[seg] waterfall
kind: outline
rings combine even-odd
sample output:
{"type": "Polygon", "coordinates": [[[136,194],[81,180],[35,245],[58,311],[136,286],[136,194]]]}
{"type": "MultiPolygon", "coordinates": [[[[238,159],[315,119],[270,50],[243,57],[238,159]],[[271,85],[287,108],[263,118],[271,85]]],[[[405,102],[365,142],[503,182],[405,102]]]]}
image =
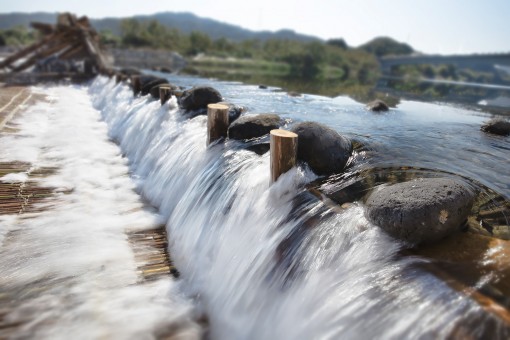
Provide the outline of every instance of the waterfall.
{"type": "Polygon", "coordinates": [[[340,212],[333,212],[321,202],[308,196],[304,185],[316,177],[307,167],[299,167],[285,174],[273,185],[269,184],[269,154],[260,156],[244,149],[241,141],[232,141],[206,146],[206,118],[202,115],[189,120],[180,113],[174,96],[164,107],[147,97],[133,97],[129,87],[104,78],[97,78],[89,89],[94,106],[107,124],[109,137],[116,141],[127,159],[138,191],[159,210],[166,222],[170,252],[180,272],[186,294],[194,299],[209,318],[211,336],[215,339],[406,338],[443,338],[451,335],[462,320],[478,320],[479,306],[421,268],[424,259],[400,256],[401,245],[365,219],[362,205],[355,203],[340,212]]]}

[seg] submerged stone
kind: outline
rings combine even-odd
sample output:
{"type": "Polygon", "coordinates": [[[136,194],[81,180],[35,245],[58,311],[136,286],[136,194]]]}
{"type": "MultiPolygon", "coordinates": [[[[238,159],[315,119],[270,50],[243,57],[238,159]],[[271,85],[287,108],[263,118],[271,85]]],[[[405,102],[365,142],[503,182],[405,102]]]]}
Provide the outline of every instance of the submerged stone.
{"type": "Polygon", "coordinates": [[[510,135],[510,121],[505,120],[501,119],[492,119],[481,126],[481,130],[485,132],[503,136],[510,135]]]}
{"type": "Polygon", "coordinates": [[[385,112],[389,110],[389,107],[384,101],[377,99],[373,101],[368,103],[366,106],[367,109],[374,112],[385,112]]]}
{"type": "Polygon", "coordinates": [[[220,104],[227,105],[229,108],[229,122],[230,124],[239,118],[242,113],[246,110],[244,107],[234,104],[226,102],[221,102],[217,103],[220,104]]]}
{"type": "Polygon", "coordinates": [[[448,178],[426,178],[385,186],[378,187],[371,193],[366,201],[366,215],[369,220],[395,238],[415,244],[437,241],[461,229],[467,218],[473,204],[474,192],[461,182],[448,178]]]}
{"type": "Polygon", "coordinates": [[[329,175],[342,172],[344,169],[353,149],[351,141],[334,130],[322,124],[311,122],[303,122],[296,125],[290,130],[298,135],[298,160],[306,162],[315,173],[319,175],[329,175]]]}

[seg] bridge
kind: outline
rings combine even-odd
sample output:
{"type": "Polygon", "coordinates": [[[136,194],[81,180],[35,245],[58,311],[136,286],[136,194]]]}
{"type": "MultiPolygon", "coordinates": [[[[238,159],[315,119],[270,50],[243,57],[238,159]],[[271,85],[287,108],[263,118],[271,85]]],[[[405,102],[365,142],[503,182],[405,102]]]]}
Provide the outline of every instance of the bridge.
{"type": "Polygon", "coordinates": [[[383,75],[389,75],[393,67],[404,65],[424,65],[422,64],[433,65],[448,64],[453,65],[459,68],[469,68],[475,70],[489,72],[496,72],[510,68],[510,53],[502,53],[500,54],[484,54],[462,55],[452,55],[448,56],[436,55],[424,55],[402,56],[390,56],[379,58],[379,61],[383,75]]]}

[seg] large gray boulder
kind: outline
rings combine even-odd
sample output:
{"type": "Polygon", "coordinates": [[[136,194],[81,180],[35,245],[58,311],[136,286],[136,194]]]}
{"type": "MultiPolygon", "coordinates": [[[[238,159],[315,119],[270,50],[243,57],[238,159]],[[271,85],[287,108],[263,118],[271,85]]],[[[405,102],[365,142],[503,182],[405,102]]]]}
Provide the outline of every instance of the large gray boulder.
{"type": "Polygon", "coordinates": [[[439,240],[459,230],[464,223],[470,213],[474,198],[474,192],[461,182],[448,178],[429,178],[378,187],[370,194],[366,202],[366,215],[368,219],[394,237],[414,244],[427,243],[439,240]]]}
{"type": "Polygon", "coordinates": [[[324,125],[313,122],[304,122],[295,125],[292,129],[298,136],[298,160],[306,162],[315,173],[319,175],[328,175],[342,172],[348,160],[352,153],[352,145],[351,141],[334,130],[324,125]]]}
{"type": "Polygon", "coordinates": [[[489,121],[482,125],[481,129],[482,131],[503,136],[510,135],[510,121],[505,120],[496,118],[489,121]]]}
{"type": "Polygon", "coordinates": [[[181,108],[187,111],[200,110],[206,110],[208,104],[221,102],[222,98],[221,94],[215,89],[211,87],[203,86],[199,86],[183,92],[178,101],[181,108]]]}
{"type": "Polygon", "coordinates": [[[234,121],[229,127],[228,132],[228,138],[242,140],[261,137],[269,133],[271,130],[280,128],[281,118],[275,114],[260,114],[258,115],[249,115],[243,116],[234,121]]]}

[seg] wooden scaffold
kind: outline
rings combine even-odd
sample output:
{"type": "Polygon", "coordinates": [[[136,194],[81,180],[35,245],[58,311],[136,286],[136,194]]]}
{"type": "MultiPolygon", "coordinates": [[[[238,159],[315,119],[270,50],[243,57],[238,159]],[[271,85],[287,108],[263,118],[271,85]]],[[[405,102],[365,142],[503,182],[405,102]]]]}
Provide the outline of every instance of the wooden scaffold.
{"type": "Polygon", "coordinates": [[[88,79],[98,74],[111,74],[110,64],[106,55],[100,44],[100,36],[91,25],[87,17],[78,18],[74,15],[69,13],[59,14],[55,25],[37,22],[31,23],[31,27],[38,31],[41,38],[37,41],[1,61],[0,62],[0,70],[4,72],[0,74],[0,80],[4,80],[16,82],[24,81],[57,80],[68,77],[74,80],[88,79]],[[23,72],[32,67],[34,72],[23,72]]]}

